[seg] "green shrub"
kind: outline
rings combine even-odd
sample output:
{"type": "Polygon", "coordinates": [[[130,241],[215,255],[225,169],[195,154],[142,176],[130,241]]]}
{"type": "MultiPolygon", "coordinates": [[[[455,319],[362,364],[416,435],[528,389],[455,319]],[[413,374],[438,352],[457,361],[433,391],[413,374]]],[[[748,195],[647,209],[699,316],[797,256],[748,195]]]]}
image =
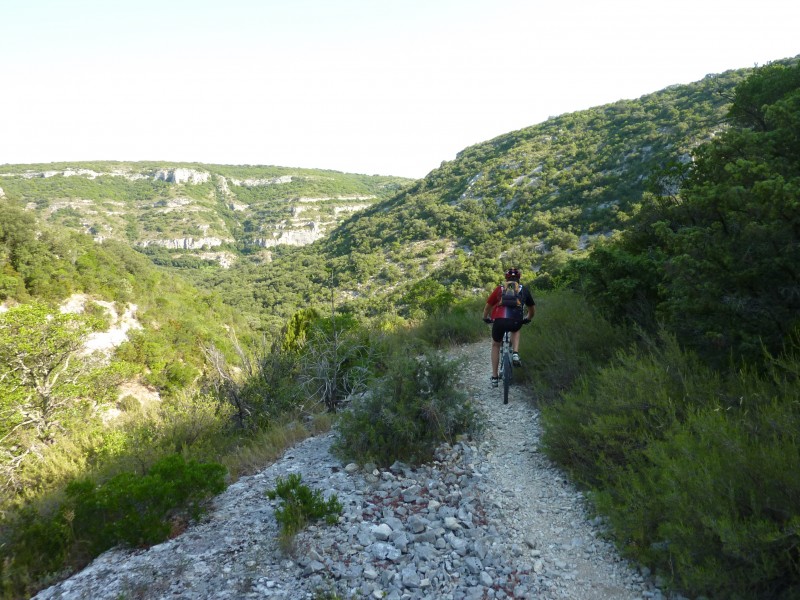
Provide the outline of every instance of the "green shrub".
{"type": "Polygon", "coordinates": [[[452,290],[444,285],[431,278],[424,278],[411,285],[409,289],[400,301],[400,304],[409,307],[412,313],[415,312],[425,315],[431,315],[448,310],[456,299],[452,290]]]}
{"type": "Polygon", "coordinates": [[[303,398],[303,391],[296,381],[300,368],[300,353],[294,350],[283,350],[277,345],[272,348],[261,347],[254,358],[252,370],[238,390],[227,389],[229,402],[237,408],[235,416],[242,427],[253,431],[270,427],[284,415],[293,413],[303,398]]]}
{"type": "MultiPolygon", "coordinates": [[[[233,409],[230,405],[222,403],[210,394],[183,391],[163,400],[151,413],[150,426],[157,428],[159,439],[157,445],[164,449],[162,453],[181,451],[190,453],[192,457],[196,458],[206,455],[213,455],[219,451],[220,440],[224,439],[230,433],[233,409]]],[[[141,426],[148,427],[147,421],[141,420],[141,426]]]]}
{"type": "Polygon", "coordinates": [[[388,466],[397,460],[414,463],[428,460],[436,446],[443,441],[453,441],[457,435],[473,431],[478,427],[477,414],[464,393],[457,388],[460,370],[456,362],[434,352],[415,355],[406,347],[401,347],[397,353],[389,356],[385,361],[386,372],[366,393],[353,401],[351,406],[342,413],[337,424],[334,451],[345,459],[375,463],[388,466]]]}
{"type": "Polygon", "coordinates": [[[303,484],[301,475],[294,473],[285,478],[277,477],[275,489],[267,491],[266,495],[270,500],[281,499],[280,505],[275,511],[276,519],[281,526],[281,540],[284,547],[288,546],[295,534],[304,528],[307,523],[323,519],[329,524],[335,524],[343,509],[335,494],[325,501],[321,490],[311,490],[307,485],[303,484]]]}
{"type": "Polygon", "coordinates": [[[128,394],[119,399],[117,403],[117,408],[123,412],[130,413],[142,413],[142,404],[139,399],[132,395],[128,394]]]}
{"type": "Polygon", "coordinates": [[[663,482],[661,492],[667,499],[661,522],[657,530],[658,540],[667,542],[656,559],[659,566],[674,565],[680,587],[716,597],[785,598],[800,596],[800,469],[800,412],[797,408],[776,403],[748,415],[707,410],[699,413],[672,438],[653,447],[648,454],[663,482]]]}
{"type": "Polygon", "coordinates": [[[515,378],[532,386],[540,403],[544,404],[556,400],[562,392],[569,389],[582,374],[608,361],[625,340],[625,332],[612,326],[578,294],[567,291],[535,293],[537,312],[532,324],[523,327],[520,340],[520,351],[523,357],[523,367],[515,371],[515,378]]]}
{"type": "Polygon", "coordinates": [[[800,593],[800,445],[800,393],[795,386],[761,381],[758,386],[752,376],[735,382],[733,391],[743,392],[737,405],[713,403],[689,412],[684,422],[674,427],[664,439],[653,442],[646,450],[640,467],[597,496],[599,506],[610,515],[617,537],[625,542],[626,550],[660,570],[677,588],[715,598],[749,599],[766,598],[797,598],[800,593]]]}
{"type": "Polygon", "coordinates": [[[800,597],[800,445],[800,389],[796,384],[800,361],[789,356],[775,362],[767,378],[751,372],[739,372],[727,377],[700,364],[694,355],[681,350],[673,337],[664,336],[658,347],[620,352],[610,365],[584,378],[561,401],[542,408],[545,451],[591,489],[598,510],[609,516],[610,532],[626,555],[653,568],[674,587],[689,595],[748,600],[760,598],[790,599],[800,597]]]}
{"type": "Polygon", "coordinates": [[[305,396],[304,406],[309,399],[333,413],[347,397],[362,390],[369,375],[370,351],[370,342],[367,330],[361,327],[350,314],[332,319],[318,319],[310,331],[308,343],[301,353],[301,367],[298,378],[305,396]]]}
{"type": "Polygon", "coordinates": [[[171,526],[170,519],[182,513],[196,519],[202,514],[201,502],[209,496],[224,491],[224,467],[214,463],[202,464],[192,461],[187,462],[181,455],[175,454],[164,458],[155,463],[146,475],[140,476],[130,473],[122,473],[99,486],[88,480],[77,480],[66,487],[67,505],[74,514],[72,525],[77,544],[85,544],[90,555],[96,555],[113,546],[121,543],[133,546],[147,546],[167,539],[171,526]]]}
{"type": "Polygon", "coordinates": [[[665,335],[663,345],[647,351],[635,348],[618,352],[611,364],[595,372],[582,376],[573,389],[565,394],[562,402],[555,402],[542,409],[544,429],[542,439],[545,450],[551,458],[568,469],[579,482],[595,486],[614,484],[617,477],[625,474],[628,468],[639,463],[644,449],[652,440],[664,437],[675,423],[683,421],[690,406],[699,405],[717,397],[721,384],[718,376],[699,365],[692,355],[682,352],[673,338],[665,335]]]}
{"type": "Polygon", "coordinates": [[[417,332],[420,338],[433,346],[440,347],[477,341],[486,336],[486,326],[480,319],[486,299],[478,298],[459,302],[437,312],[425,320],[417,332]]]}
{"type": "Polygon", "coordinates": [[[99,485],[88,479],[75,480],[66,487],[64,500],[56,507],[36,509],[31,506],[5,516],[0,527],[0,546],[3,554],[0,563],[0,579],[5,596],[12,597],[28,595],[48,582],[52,576],[66,573],[72,568],[83,565],[91,558],[116,545],[145,546],[166,540],[173,526],[188,517],[196,519],[203,513],[202,500],[225,489],[225,468],[218,464],[187,461],[178,454],[168,456],[155,463],[145,476],[122,473],[99,485]]]}
{"type": "Polygon", "coordinates": [[[53,575],[63,570],[68,557],[73,539],[69,521],[61,516],[44,516],[34,509],[30,507],[18,511],[13,517],[4,517],[0,526],[0,590],[3,598],[30,597],[36,590],[37,586],[44,576],[53,575]]]}

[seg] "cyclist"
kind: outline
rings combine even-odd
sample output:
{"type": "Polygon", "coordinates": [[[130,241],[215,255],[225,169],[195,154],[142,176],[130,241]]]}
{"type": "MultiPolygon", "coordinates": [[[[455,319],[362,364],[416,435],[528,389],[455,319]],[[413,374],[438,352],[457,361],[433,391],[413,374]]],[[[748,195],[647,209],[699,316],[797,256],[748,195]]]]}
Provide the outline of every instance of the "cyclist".
{"type": "Polygon", "coordinates": [[[500,352],[505,332],[511,331],[512,359],[514,366],[520,366],[519,348],[520,330],[523,324],[530,323],[535,313],[535,302],[530,291],[520,283],[521,271],[514,266],[505,271],[506,287],[510,281],[518,283],[516,306],[509,306],[510,303],[503,299],[504,285],[498,285],[489,296],[483,312],[483,320],[488,323],[492,323],[492,337],[491,364],[492,368],[491,385],[496,388],[499,384],[499,378],[498,373],[500,352]]]}

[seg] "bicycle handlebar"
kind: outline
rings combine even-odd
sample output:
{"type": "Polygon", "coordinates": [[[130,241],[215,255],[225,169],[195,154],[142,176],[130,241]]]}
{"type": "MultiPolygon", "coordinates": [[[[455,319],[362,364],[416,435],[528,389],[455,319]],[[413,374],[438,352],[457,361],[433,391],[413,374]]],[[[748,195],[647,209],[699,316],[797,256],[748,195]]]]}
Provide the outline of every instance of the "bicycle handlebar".
{"type": "MultiPolygon", "coordinates": [[[[482,319],[485,323],[490,324],[494,323],[494,319],[493,319],[489,317],[486,317],[482,319]]],[[[522,324],[530,324],[532,321],[532,319],[527,317],[522,319],[522,324]]]]}

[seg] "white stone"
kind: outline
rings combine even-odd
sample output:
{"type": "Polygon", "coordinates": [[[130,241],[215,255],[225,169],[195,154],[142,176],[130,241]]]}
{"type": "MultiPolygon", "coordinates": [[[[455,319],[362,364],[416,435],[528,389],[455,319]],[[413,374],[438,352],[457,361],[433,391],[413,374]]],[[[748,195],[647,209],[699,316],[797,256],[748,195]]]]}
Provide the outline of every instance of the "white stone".
{"type": "Polygon", "coordinates": [[[388,540],[392,532],[391,527],[384,523],[376,526],[372,526],[371,531],[372,535],[379,541],[384,541],[388,540]]]}

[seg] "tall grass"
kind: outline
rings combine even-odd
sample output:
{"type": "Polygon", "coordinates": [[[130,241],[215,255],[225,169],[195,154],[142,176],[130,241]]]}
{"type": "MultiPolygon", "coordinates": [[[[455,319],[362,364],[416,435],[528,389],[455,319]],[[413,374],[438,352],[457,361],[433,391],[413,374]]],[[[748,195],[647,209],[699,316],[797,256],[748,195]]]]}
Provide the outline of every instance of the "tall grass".
{"type": "Polygon", "coordinates": [[[311,419],[301,421],[295,418],[286,418],[241,440],[238,445],[230,449],[218,460],[227,467],[231,480],[235,481],[240,477],[258,472],[282,456],[287,449],[312,435],[329,430],[332,424],[333,417],[328,413],[312,416],[311,419]]]}
{"type": "Polygon", "coordinates": [[[414,330],[412,335],[435,347],[445,347],[449,345],[468,343],[478,341],[486,336],[486,326],[481,319],[482,311],[486,300],[481,297],[470,297],[462,300],[428,317],[414,330]]]}
{"type": "Polygon", "coordinates": [[[578,294],[564,290],[535,293],[536,307],[536,316],[530,325],[523,326],[520,341],[520,350],[523,360],[523,367],[515,371],[515,377],[531,386],[539,403],[546,404],[559,398],[561,393],[569,389],[582,374],[607,361],[628,338],[626,332],[612,326],[604,319],[578,294]]]}

